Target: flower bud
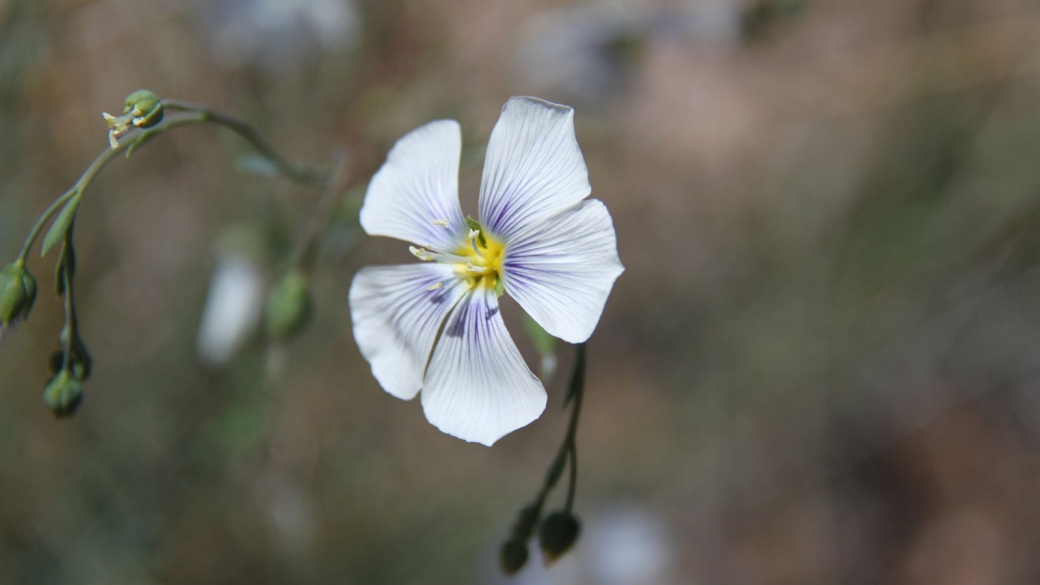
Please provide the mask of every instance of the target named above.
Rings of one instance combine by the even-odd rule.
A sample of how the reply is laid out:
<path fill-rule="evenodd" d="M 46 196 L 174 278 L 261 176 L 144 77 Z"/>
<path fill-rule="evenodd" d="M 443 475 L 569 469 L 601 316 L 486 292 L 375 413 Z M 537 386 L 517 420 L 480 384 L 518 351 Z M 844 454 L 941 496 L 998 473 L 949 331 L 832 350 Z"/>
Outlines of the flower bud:
<path fill-rule="evenodd" d="M 149 128 L 154 126 L 161 122 L 163 118 L 163 106 L 161 100 L 153 93 L 147 90 L 137 90 L 128 96 L 125 102 L 124 115 L 132 115 L 132 125 L 142 128 Z"/>
<path fill-rule="evenodd" d="M 539 528 L 539 544 L 547 565 L 557 560 L 572 548 L 578 539 L 580 532 L 580 524 L 577 518 L 569 512 L 561 511 L 550 514 L 542 523 Z"/>
<path fill-rule="evenodd" d="M 5 329 L 23 320 L 27 319 L 35 301 L 37 288 L 35 280 L 20 261 L 6 266 L 0 272 L 0 329 Z"/>
<path fill-rule="evenodd" d="M 83 390 L 82 386 L 69 370 L 61 370 L 48 384 L 44 392 L 44 400 L 56 418 L 62 418 L 72 416 L 78 408 L 83 397 Z"/>
<path fill-rule="evenodd" d="M 528 548 L 524 542 L 516 539 L 511 539 L 504 544 L 500 550 L 500 565 L 503 572 L 507 575 L 511 576 L 517 574 L 525 565 L 529 556 Z"/>
<path fill-rule="evenodd" d="M 276 340 L 286 340 L 298 332 L 308 321 L 312 310 L 312 306 L 307 278 L 302 271 L 294 270 L 285 275 L 276 285 L 269 296 L 266 308 L 266 328 L 269 338 Z"/>

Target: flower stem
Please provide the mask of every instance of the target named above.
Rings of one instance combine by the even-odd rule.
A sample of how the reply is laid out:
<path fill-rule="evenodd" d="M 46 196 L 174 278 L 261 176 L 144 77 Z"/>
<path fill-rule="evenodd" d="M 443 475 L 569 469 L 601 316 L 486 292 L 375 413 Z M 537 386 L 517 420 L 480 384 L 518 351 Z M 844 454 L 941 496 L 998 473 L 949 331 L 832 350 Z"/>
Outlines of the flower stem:
<path fill-rule="evenodd" d="M 575 363 L 570 386 L 571 395 L 574 402 L 569 426 L 564 446 L 569 452 L 569 461 L 570 469 L 568 489 L 564 510 L 570 512 L 573 506 L 576 492 L 578 460 L 577 456 L 576 435 L 583 403 L 586 362 L 586 343 L 577 345 Z"/>
<path fill-rule="evenodd" d="M 292 163 L 278 153 L 276 149 L 269 143 L 257 129 L 243 120 L 232 115 L 214 109 L 204 104 L 199 104 L 178 100 L 170 100 L 164 99 L 161 104 L 169 110 L 188 112 L 202 115 L 202 121 L 219 124 L 237 133 L 248 142 L 263 156 L 275 164 L 281 174 L 294 181 L 303 183 L 316 184 L 325 181 L 326 173 L 318 172 Z"/>
<path fill-rule="evenodd" d="M 73 240 L 74 222 L 66 233 L 62 251 L 62 269 L 60 277 L 64 282 L 64 305 L 66 321 L 66 334 L 63 346 L 64 351 L 63 370 L 71 372 L 73 351 L 79 335 L 74 295 L 73 272 L 73 262 L 68 255 L 73 254 Z"/>
<path fill-rule="evenodd" d="M 264 157 L 271 161 L 282 175 L 293 181 L 309 184 L 318 184 L 326 180 L 326 174 L 291 163 L 277 152 L 263 136 L 253 126 L 238 118 L 201 104 L 194 104 L 177 100 L 163 100 L 163 106 L 171 110 L 184 112 L 183 115 L 172 117 L 153 127 L 129 134 L 114 148 L 107 148 L 99 154 L 71 188 L 53 201 L 37 220 L 24 242 L 17 261 L 24 264 L 30 251 L 43 229 L 62 206 L 72 198 L 83 193 L 100 171 L 117 156 L 125 151 L 130 154 L 149 140 L 167 130 L 182 126 L 210 122 L 226 127 L 238 134 L 248 142 Z"/>
<path fill-rule="evenodd" d="M 293 254 L 292 261 L 293 267 L 309 272 L 313 265 L 317 251 L 317 246 L 320 236 L 328 222 L 330 216 L 335 208 L 338 196 L 343 192 L 348 179 L 349 163 L 347 154 L 342 150 L 338 150 L 334 153 L 332 165 L 328 174 L 319 200 L 301 237 Z"/>

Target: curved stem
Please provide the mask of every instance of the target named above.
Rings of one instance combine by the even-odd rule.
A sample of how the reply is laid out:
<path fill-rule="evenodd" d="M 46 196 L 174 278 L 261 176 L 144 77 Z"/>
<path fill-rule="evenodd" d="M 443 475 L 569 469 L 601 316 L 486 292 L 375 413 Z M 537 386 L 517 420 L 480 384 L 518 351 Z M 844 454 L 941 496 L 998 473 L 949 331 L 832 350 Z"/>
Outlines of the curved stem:
<path fill-rule="evenodd" d="M 163 99 L 162 104 L 168 110 L 198 113 L 204 117 L 204 121 L 212 122 L 223 126 L 237 133 L 248 142 L 263 156 L 276 165 L 280 173 L 292 180 L 299 182 L 312 184 L 319 183 L 325 180 L 325 173 L 318 172 L 292 163 L 278 153 L 274 147 L 250 124 L 239 118 L 212 108 L 204 104 L 199 104 L 178 100 L 172 100 Z"/>
<path fill-rule="evenodd" d="M 66 202 L 74 196 L 76 191 L 71 188 L 50 204 L 37 220 L 23 244 L 17 258 L 17 264 L 24 265 L 27 259 L 29 252 L 43 228 L 58 209 Z"/>
<path fill-rule="evenodd" d="M 210 122 L 221 125 L 237 133 L 245 139 L 263 156 L 275 164 L 281 174 L 293 181 L 311 184 L 319 183 L 325 180 L 324 174 L 293 164 L 279 154 L 255 128 L 240 119 L 200 104 L 192 104 L 175 100 L 163 101 L 164 106 L 171 110 L 182 111 L 183 115 L 168 118 L 156 126 L 129 134 L 122 139 L 116 148 L 108 148 L 98 155 L 77 181 L 75 185 L 52 202 L 36 221 L 25 240 L 16 261 L 24 265 L 30 251 L 43 229 L 64 204 L 77 195 L 81 195 L 101 170 L 121 153 L 126 152 L 128 156 L 149 140 L 167 130 L 182 126 Z"/>

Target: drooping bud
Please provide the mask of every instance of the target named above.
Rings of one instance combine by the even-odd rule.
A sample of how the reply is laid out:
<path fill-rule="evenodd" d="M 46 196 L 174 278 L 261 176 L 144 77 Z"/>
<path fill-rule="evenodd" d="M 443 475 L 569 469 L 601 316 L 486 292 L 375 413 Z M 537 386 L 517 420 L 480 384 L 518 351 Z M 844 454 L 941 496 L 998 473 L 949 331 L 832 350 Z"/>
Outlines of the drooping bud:
<path fill-rule="evenodd" d="M 142 128 L 149 128 L 154 126 L 161 122 L 163 118 L 163 106 L 161 100 L 153 93 L 147 90 L 137 90 L 128 96 L 125 102 L 124 115 L 132 115 L 131 121 L 134 126 Z"/>
<path fill-rule="evenodd" d="M 63 418 L 72 416 L 78 408 L 83 398 L 83 389 L 81 384 L 69 370 L 62 370 L 49 382 L 44 391 L 44 400 L 56 418 Z"/>
<path fill-rule="evenodd" d="M 300 331 L 308 322 L 312 309 L 312 305 L 307 277 L 301 270 L 293 270 L 284 276 L 276 285 L 269 296 L 266 308 L 266 328 L 269 338 L 276 340 L 286 340 Z"/>
<path fill-rule="evenodd" d="M 551 514 L 542 522 L 539 528 L 539 544 L 542 551 L 546 565 L 553 563 L 570 550 L 576 542 L 580 534 L 580 524 L 577 518 L 569 512 L 559 511 Z"/>
<path fill-rule="evenodd" d="M 528 548 L 524 542 L 516 539 L 511 539 L 501 546 L 499 559 L 502 571 L 507 575 L 511 576 L 517 574 L 525 565 L 529 556 Z"/>
<path fill-rule="evenodd" d="M 28 318 L 35 301 L 37 289 L 36 281 L 26 269 L 21 261 L 3 267 L 0 271 L 0 329 L 5 329 Z"/>

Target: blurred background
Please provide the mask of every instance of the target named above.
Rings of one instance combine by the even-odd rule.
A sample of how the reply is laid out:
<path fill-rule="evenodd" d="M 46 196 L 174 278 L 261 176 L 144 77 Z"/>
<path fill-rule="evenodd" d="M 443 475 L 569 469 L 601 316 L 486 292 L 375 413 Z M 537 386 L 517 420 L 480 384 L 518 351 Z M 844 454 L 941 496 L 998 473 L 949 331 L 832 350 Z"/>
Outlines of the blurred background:
<path fill-rule="evenodd" d="M 338 0 L 0 0 L 0 264 L 12 260 L 35 217 L 108 145 L 101 111 L 116 111 L 134 89 L 210 104 L 253 122 L 293 159 L 321 166 L 339 146 L 352 153 L 351 183 L 323 239 L 315 278 L 316 320 L 293 344 L 271 348 L 255 330 L 256 310 L 315 202 L 314 191 L 246 172 L 248 147 L 215 126 L 177 129 L 105 171 L 87 193 L 77 226 L 80 324 L 96 363 L 77 417 L 56 423 L 40 399 L 63 320 L 49 259 L 32 263 L 42 292 L 31 320 L 5 339 L 0 355 L 0 583 L 631 584 L 1003 584 L 1040 582 L 1040 90 L 1040 5 L 1034 0 L 729 0 L 619 2 Z M 474 213 L 485 143 L 507 97 L 526 93 L 572 105 L 594 192 L 614 214 L 624 273 L 591 342 L 577 503 L 585 531 L 575 551 L 547 571 L 536 561 L 512 581 L 498 574 L 497 553 L 517 510 L 534 496 L 567 426 L 560 406 L 572 351 L 562 347 L 545 416 L 489 449 L 445 436 L 425 421 L 418 402 L 400 402 L 381 391 L 353 342 L 346 296 L 352 276 L 363 265 L 412 261 L 401 243 L 360 235 L 355 216 L 366 182 L 401 135 L 434 118 L 458 118 L 464 131 L 463 202 Z M 506 320 L 533 368 L 540 362 L 512 302 Z"/>

